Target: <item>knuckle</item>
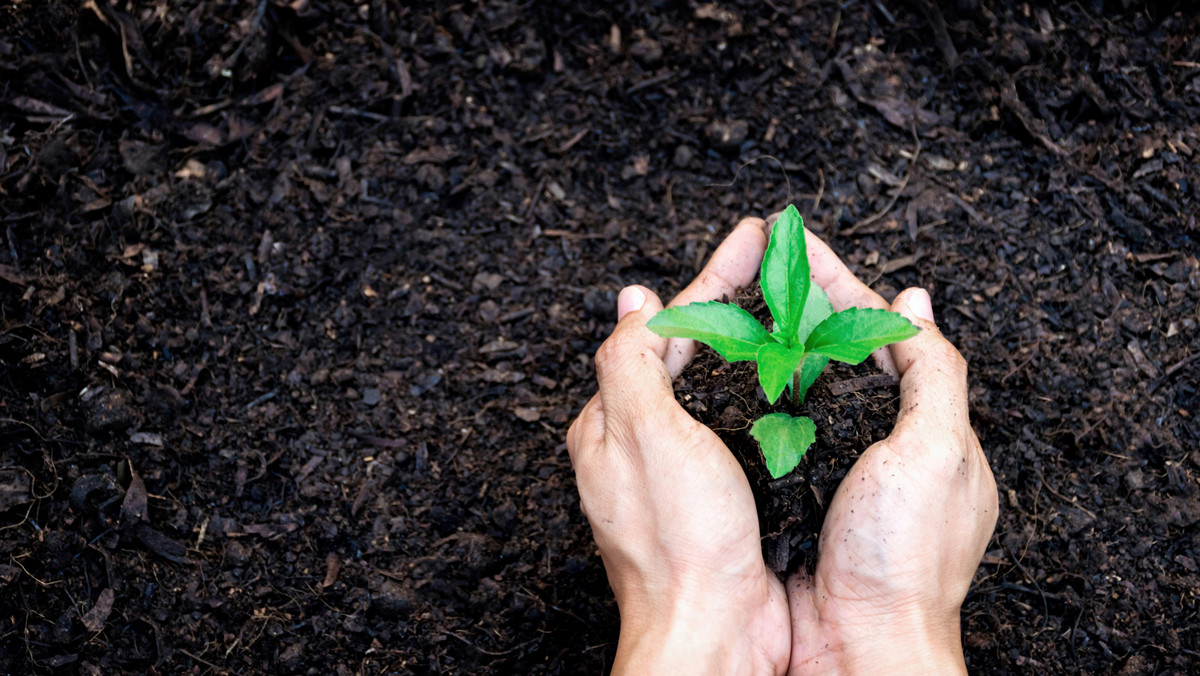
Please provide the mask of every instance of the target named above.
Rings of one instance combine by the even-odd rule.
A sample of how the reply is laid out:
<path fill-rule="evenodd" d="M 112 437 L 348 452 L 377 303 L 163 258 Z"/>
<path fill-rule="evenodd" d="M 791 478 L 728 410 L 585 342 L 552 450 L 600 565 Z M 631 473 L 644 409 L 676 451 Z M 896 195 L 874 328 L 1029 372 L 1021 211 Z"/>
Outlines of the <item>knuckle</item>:
<path fill-rule="evenodd" d="M 588 458 L 593 455 L 592 450 L 603 443 L 603 413 L 594 398 L 584 408 L 568 429 L 566 439 L 568 453 L 573 466 L 578 469 Z"/>
<path fill-rule="evenodd" d="M 957 349 L 935 327 L 937 340 L 931 346 L 930 356 L 934 358 L 943 370 L 957 377 L 966 378 L 968 367 L 967 361 Z"/>
<path fill-rule="evenodd" d="M 965 379 L 967 375 L 968 367 L 967 361 L 957 349 L 947 343 L 948 348 L 947 361 L 950 367 L 956 375 L 959 375 Z"/>
<path fill-rule="evenodd" d="M 598 374 L 611 370 L 613 364 L 618 355 L 615 342 L 616 338 L 612 336 L 603 343 L 597 350 L 594 356 L 593 360 L 595 368 Z"/>
<path fill-rule="evenodd" d="M 617 331 L 604 342 L 597 351 L 594 358 L 595 366 L 598 373 L 610 371 L 619 366 L 631 350 L 633 341 L 627 332 Z"/>
<path fill-rule="evenodd" d="M 660 359 L 658 355 L 635 330 L 618 330 L 607 339 L 597 351 L 594 360 L 597 373 L 602 379 L 605 374 L 617 372 L 630 368 L 630 364 L 650 364 L 655 360 Z"/>
<path fill-rule="evenodd" d="M 566 437 L 566 442 L 569 454 L 573 461 L 579 444 L 578 436 L 580 433 L 580 421 L 582 416 L 574 420 L 568 429 Z"/>
<path fill-rule="evenodd" d="M 936 434 L 924 434 L 913 428 L 900 429 L 886 441 L 897 453 L 907 457 L 919 456 L 930 462 L 941 459 L 961 456 L 966 449 L 954 440 L 954 435 Z"/>

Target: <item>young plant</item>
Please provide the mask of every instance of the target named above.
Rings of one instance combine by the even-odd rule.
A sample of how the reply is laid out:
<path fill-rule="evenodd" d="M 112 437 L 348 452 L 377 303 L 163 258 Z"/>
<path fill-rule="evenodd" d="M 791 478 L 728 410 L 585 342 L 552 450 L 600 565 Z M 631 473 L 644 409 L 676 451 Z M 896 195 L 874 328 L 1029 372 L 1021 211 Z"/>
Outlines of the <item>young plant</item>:
<path fill-rule="evenodd" d="M 876 349 L 914 336 L 920 330 L 900 314 L 876 309 L 851 308 L 835 313 L 826 293 L 811 281 L 802 217 L 793 204 L 776 220 L 761 267 L 760 280 L 763 295 L 774 322 L 770 333 L 752 315 L 736 305 L 712 301 L 664 309 L 646 324 L 659 336 L 689 338 L 708 345 L 729 362 L 756 361 L 759 382 L 770 404 L 774 405 L 785 388 L 790 388 L 794 405 L 802 403 L 807 392 L 831 359 L 855 365 L 862 362 Z M 770 474 L 776 479 L 793 470 L 815 438 L 815 424 L 808 418 L 774 412 L 755 421 L 750 434 L 759 442 Z"/>

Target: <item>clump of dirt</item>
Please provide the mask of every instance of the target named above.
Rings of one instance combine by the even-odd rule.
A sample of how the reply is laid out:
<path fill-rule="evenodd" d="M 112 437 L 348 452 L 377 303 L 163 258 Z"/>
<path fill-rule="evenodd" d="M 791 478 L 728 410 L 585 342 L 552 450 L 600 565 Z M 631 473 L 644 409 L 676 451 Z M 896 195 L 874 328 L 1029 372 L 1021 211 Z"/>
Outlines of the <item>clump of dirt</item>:
<path fill-rule="evenodd" d="M 829 502 L 849 469 L 865 449 L 888 435 L 898 412 L 898 382 L 868 361 L 856 367 L 832 361 L 810 390 L 803 404 L 793 405 L 786 391 L 772 407 L 759 387 L 755 362 L 728 363 L 704 346 L 676 384 L 676 392 L 685 408 L 698 420 L 712 428 L 733 452 L 749 478 L 758 510 L 764 557 L 771 570 L 784 575 L 804 566 L 811 572 L 816 563 L 816 546 Z M 776 480 L 768 473 L 757 441 L 750 434 L 751 425 L 763 415 L 781 411 L 796 416 L 807 416 L 816 423 L 816 439 L 794 471 Z M 760 288 L 740 293 L 735 303 L 761 320 L 770 319 Z"/>

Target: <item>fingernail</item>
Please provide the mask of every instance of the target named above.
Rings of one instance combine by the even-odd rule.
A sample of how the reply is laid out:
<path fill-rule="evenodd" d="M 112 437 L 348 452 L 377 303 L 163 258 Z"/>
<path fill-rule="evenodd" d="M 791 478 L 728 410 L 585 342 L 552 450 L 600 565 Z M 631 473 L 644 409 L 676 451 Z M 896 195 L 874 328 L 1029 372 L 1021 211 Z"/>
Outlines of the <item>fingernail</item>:
<path fill-rule="evenodd" d="M 626 314 L 639 310 L 644 305 L 646 298 L 642 291 L 636 287 L 631 286 L 623 289 L 620 293 L 617 300 L 617 313 L 619 322 Z"/>
<path fill-rule="evenodd" d="M 931 322 L 935 322 L 931 302 L 931 298 L 928 292 L 923 289 L 917 289 L 908 297 L 908 306 L 911 312 L 917 317 Z"/>

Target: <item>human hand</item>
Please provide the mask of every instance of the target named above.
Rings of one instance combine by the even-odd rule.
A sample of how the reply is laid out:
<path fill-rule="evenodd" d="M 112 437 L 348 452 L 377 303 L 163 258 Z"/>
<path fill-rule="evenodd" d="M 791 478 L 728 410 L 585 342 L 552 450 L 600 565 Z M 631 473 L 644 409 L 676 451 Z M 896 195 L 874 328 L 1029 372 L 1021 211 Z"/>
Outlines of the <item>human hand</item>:
<path fill-rule="evenodd" d="M 660 338 L 644 326 L 663 307 L 658 297 L 644 287 L 627 287 L 618 298 L 618 325 L 594 357 L 600 388 L 568 431 L 567 443 L 576 474 L 581 505 L 590 522 L 622 617 L 614 673 L 686 673 L 690 674 L 783 673 L 787 666 L 791 644 L 788 608 L 783 585 L 764 565 L 757 515 L 749 483 L 732 454 L 711 430 L 695 421 L 674 399 L 671 381 L 686 366 L 696 350 L 693 341 Z M 754 280 L 767 242 L 762 219 L 745 219 L 725 241 L 696 280 L 672 302 L 672 306 L 732 296 L 737 288 Z"/>
<path fill-rule="evenodd" d="M 960 608 L 996 523 L 998 502 L 994 478 L 968 419 L 967 366 L 960 354 L 941 334 L 934 321 L 930 298 L 923 289 L 907 289 L 890 305 L 856 279 L 823 242 L 807 232 L 807 243 L 814 281 L 824 288 L 837 311 L 851 306 L 887 309 L 901 313 L 923 330 L 919 335 L 884 349 L 876 355 L 882 367 L 901 376 L 900 412 L 892 435 L 866 450 L 843 480 L 829 507 L 820 537 L 815 574 L 796 573 L 787 583 L 793 629 L 790 674 L 826 673 L 919 674 L 966 673 L 960 641 Z"/>

